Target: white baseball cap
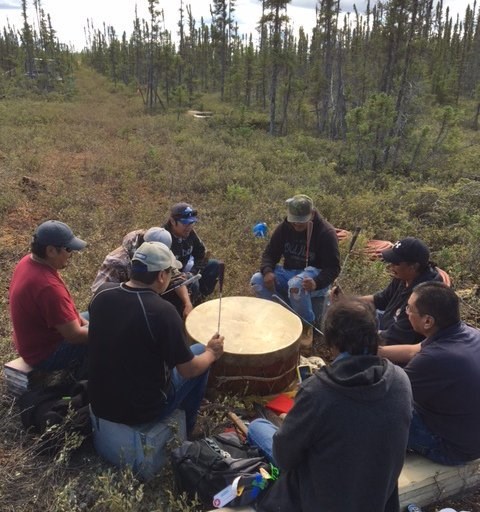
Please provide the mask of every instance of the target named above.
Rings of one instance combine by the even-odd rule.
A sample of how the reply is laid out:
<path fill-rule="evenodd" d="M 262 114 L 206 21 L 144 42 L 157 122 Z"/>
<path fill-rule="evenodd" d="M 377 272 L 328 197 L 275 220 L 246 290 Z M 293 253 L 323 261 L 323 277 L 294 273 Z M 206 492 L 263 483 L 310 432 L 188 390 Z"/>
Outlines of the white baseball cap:
<path fill-rule="evenodd" d="M 171 249 L 172 239 L 171 235 L 169 231 L 162 227 L 151 227 L 145 232 L 144 237 L 144 242 L 160 242 L 164 244 Z"/>
<path fill-rule="evenodd" d="M 160 242 L 144 242 L 135 252 L 132 259 L 133 266 L 135 267 L 135 261 L 141 262 L 143 264 L 147 267 L 147 271 L 151 272 L 158 271 L 163 271 L 170 268 L 181 269 L 183 264 L 180 261 L 176 260 L 175 256 L 166 245 Z"/>

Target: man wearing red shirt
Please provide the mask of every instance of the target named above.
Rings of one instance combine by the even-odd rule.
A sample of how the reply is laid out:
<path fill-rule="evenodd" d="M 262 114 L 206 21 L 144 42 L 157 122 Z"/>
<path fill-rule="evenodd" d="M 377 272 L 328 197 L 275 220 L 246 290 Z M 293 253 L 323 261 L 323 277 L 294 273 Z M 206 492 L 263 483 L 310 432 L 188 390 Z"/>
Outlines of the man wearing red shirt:
<path fill-rule="evenodd" d="M 16 350 L 31 367 L 46 371 L 53 371 L 84 363 L 87 354 L 88 324 L 79 314 L 69 292 L 58 271 L 66 267 L 74 251 L 79 251 L 86 247 L 86 242 L 76 237 L 68 225 L 51 219 L 39 225 L 34 233 L 31 245 L 31 253 L 23 257 L 15 268 L 9 290 L 9 303 L 13 329 L 13 334 Z"/>

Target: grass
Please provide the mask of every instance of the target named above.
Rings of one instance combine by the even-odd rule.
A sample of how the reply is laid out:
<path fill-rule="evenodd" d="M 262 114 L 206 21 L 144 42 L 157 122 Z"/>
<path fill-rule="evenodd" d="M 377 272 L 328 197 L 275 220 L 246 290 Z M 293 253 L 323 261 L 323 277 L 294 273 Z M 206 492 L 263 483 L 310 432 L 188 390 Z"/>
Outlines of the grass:
<path fill-rule="evenodd" d="M 432 248 L 434 259 L 451 274 L 458 288 L 465 288 L 465 314 L 477 323 L 479 306 L 475 293 L 480 227 L 480 187 L 477 174 L 480 133 L 463 130 L 456 150 L 435 161 L 435 167 L 406 175 L 355 174 L 340 165 L 345 146 L 300 133 L 276 140 L 254 127 L 259 114 L 242 111 L 241 115 L 214 97 L 203 97 L 204 107 L 216 115 L 207 121 L 174 112 L 159 116 L 145 115 L 139 95 L 121 87 L 115 88 L 102 77 L 82 67 L 76 75 L 76 94 L 53 101 L 36 97 L 0 100 L 0 285 L 0 358 L 3 363 L 14 357 L 6 296 L 13 266 L 28 250 L 31 234 L 39 223 L 49 218 L 62 220 L 90 244 L 87 250 L 75 256 L 64 277 L 80 310 L 86 309 L 90 298 L 90 286 L 105 255 L 120 243 L 124 235 L 133 229 L 163 224 L 171 204 L 185 199 L 201 211 L 198 231 L 211 253 L 226 263 L 224 296 L 250 295 L 249 278 L 257 266 L 266 241 L 252 237 L 251 228 L 262 220 L 272 229 L 284 216 L 284 200 L 299 191 L 311 195 L 320 212 L 336 226 L 351 230 L 359 224 L 363 232 L 342 276 L 342 288 L 353 293 L 369 293 L 382 287 L 388 279 L 382 265 L 366 260 L 359 251 L 368 238 L 393 240 L 410 234 L 424 239 Z M 0 501 L 4 511 L 157 510 L 163 512 L 195 509 L 184 498 L 158 492 L 172 487 L 167 474 L 142 487 L 130 473 L 110 470 L 97 459 L 89 443 L 78 454 L 67 441 L 63 459 L 37 455 L 33 438 L 21 431 L 13 403 L 0 393 Z M 341 245 L 342 261 L 346 255 L 348 241 Z"/>

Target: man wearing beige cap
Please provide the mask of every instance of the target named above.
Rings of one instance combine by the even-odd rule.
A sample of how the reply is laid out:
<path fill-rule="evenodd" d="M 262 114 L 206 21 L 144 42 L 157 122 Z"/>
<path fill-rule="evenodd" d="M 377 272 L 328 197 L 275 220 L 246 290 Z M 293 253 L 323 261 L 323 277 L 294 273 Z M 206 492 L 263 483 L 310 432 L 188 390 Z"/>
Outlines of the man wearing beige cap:
<path fill-rule="evenodd" d="M 161 242 L 171 249 L 172 241 L 172 237 L 169 231 L 162 227 L 152 227 L 146 230 L 138 229 L 130 232 L 123 238 L 122 245 L 116 248 L 106 256 L 91 287 L 92 292 L 96 292 L 101 285 L 106 282 L 110 282 L 119 283 L 129 281 L 132 265 L 132 258 L 135 251 L 143 242 Z M 181 284 L 186 278 L 185 274 L 178 272 L 172 279 L 169 288 L 164 298 L 174 305 L 181 317 L 185 318 L 194 309 L 186 286 L 181 286 Z"/>
<path fill-rule="evenodd" d="M 251 282 L 254 292 L 259 297 L 273 300 L 273 295 L 277 294 L 287 301 L 300 317 L 312 324 L 315 320 L 315 313 L 312 306 L 312 297 L 325 298 L 329 287 L 338 275 L 340 270 L 338 242 L 334 228 L 322 217 L 314 207 L 312 199 L 306 195 L 300 194 L 286 200 L 287 216 L 275 230 L 263 254 L 259 272 L 253 275 Z M 278 264 L 283 256 L 283 265 Z"/>
<path fill-rule="evenodd" d="M 197 413 L 206 388 L 209 366 L 223 354 L 223 337 L 216 333 L 205 346 L 198 344 L 189 347 L 180 317 L 175 313 L 174 307 L 159 295 L 168 287 L 174 269 L 181 269 L 181 264 L 166 245 L 159 242 L 145 242 L 137 249 L 133 256 L 130 281 L 120 284 L 106 283 L 99 288 L 89 305 L 90 319 L 89 340 L 90 344 L 89 363 L 89 393 L 93 413 L 96 417 L 116 424 L 137 425 L 166 418 L 177 408 L 185 409 L 187 432 L 191 432 L 195 424 Z"/>
<path fill-rule="evenodd" d="M 25 362 L 36 369 L 48 372 L 83 365 L 87 354 L 88 329 L 86 320 L 81 317 L 65 284 L 58 272 L 67 267 L 74 252 L 80 251 L 86 247 L 87 243 L 76 237 L 68 225 L 56 220 L 49 220 L 39 225 L 34 233 L 31 244 L 31 252 L 22 258 L 15 268 L 9 289 L 9 305 L 13 328 L 13 336 L 16 349 Z"/>

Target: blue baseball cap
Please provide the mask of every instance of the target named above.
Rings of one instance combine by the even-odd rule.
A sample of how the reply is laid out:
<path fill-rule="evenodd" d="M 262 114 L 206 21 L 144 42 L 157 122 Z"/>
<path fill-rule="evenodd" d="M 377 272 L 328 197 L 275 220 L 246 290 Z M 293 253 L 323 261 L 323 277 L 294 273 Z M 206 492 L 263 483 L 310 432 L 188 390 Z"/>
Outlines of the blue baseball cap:
<path fill-rule="evenodd" d="M 190 224 L 198 222 L 197 212 L 190 204 L 186 203 L 178 203 L 173 205 L 171 209 L 171 216 L 175 221 L 179 221 L 183 224 Z"/>

